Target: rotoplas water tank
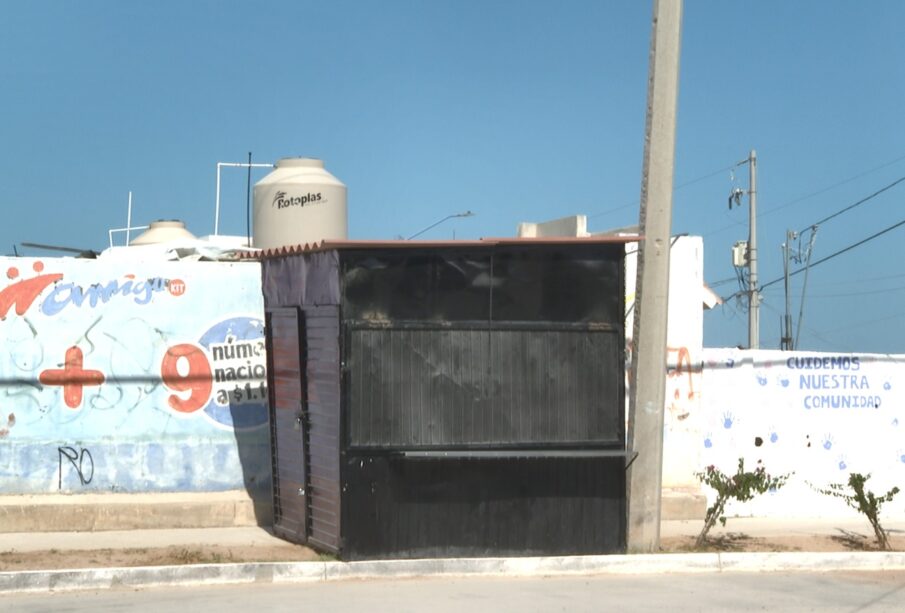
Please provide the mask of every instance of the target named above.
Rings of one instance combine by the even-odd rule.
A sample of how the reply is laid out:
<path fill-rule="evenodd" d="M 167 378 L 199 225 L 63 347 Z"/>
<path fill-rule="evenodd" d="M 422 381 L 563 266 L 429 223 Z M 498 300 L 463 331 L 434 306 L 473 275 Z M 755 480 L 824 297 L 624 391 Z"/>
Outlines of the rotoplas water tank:
<path fill-rule="evenodd" d="M 267 249 L 347 238 L 347 221 L 346 186 L 326 170 L 322 160 L 310 158 L 283 158 L 276 162 L 274 170 L 254 185 L 253 247 Z"/>

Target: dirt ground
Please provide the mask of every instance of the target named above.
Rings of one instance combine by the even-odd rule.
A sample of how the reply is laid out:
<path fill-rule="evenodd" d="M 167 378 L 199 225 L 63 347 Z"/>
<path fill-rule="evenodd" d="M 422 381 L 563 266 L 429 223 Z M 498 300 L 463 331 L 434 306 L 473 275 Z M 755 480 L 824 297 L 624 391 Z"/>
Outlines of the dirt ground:
<path fill-rule="evenodd" d="M 697 550 L 694 546 L 695 537 L 687 536 L 661 538 L 661 551 L 666 552 L 774 552 L 833 552 L 878 551 L 876 539 L 871 535 L 840 530 L 837 534 L 827 535 L 778 535 L 759 537 L 753 537 L 741 532 L 728 532 L 710 537 L 705 545 Z M 893 551 L 905 551 L 905 535 L 889 534 L 888 539 Z"/>
<path fill-rule="evenodd" d="M 332 556 L 321 554 L 306 547 L 287 543 L 270 546 L 227 547 L 212 545 L 195 545 L 160 548 L 107 549 L 75 551 L 54 550 L 29 552 L 0 552 L 0 572 L 12 571 L 168 565 L 218 563 L 263 562 L 282 562 L 332 560 Z M 694 549 L 694 536 L 669 537 L 661 539 L 661 550 L 667 553 L 705 551 L 745 552 L 794 551 L 825 552 L 876 551 L 875 539 L 864 534 L 840 531 L 837 535 L 799 535 L 754 537 L 738 532 L 729 532 L 715 536 L 701 549 Z M 890 535 L 890 544 L 895 551 L 905 551 L 905 535 Z"/>
<path fill-rule="evenodd" d="M 335 558 L 314 551 L 306 547 L 288 544 L 284 545 L 266 546 L 227 547 L 212 545 L 190 545 L 177 547 L 83 550 L 56 550 L 20 552 L 14 551 L 0 552 L 0 572 L 35 570 L 119 567 L 197 564 L 212 564 L 254 562 L 284 562 L 330 560 Z"/>

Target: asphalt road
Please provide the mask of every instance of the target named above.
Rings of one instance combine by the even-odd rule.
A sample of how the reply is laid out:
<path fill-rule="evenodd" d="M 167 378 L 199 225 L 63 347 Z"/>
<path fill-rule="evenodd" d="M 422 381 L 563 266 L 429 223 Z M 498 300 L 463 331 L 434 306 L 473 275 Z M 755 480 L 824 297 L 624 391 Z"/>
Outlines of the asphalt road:
<path fill-rule="evenodd" d="M 61 593 L 38 595 L 9 595 L 0 597 L 0 611 L 105 612 L 112 611 L 218 613 L 234 611 L 355 611 L 382 612 L 513 611 L 655 611 L 659 613 L 679 611 L 838 611 L 850 612 L 905 611 L 905 572 L 839 573 L 718 573 L 537 578 L 492 578 L 349 581 L 286 585 L 239 585 L 212 587 Z"/>

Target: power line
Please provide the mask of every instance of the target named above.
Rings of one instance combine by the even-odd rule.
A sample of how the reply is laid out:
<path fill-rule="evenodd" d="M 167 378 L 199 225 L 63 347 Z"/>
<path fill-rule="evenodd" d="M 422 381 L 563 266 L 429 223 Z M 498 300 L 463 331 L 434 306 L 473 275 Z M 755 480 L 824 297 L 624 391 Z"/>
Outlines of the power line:
<path fill-rule="evenodd" d="M 775 207 L 764 210 L 758 213 L 758 218 L 764 217 L 782 209 L 812 198 L 873 173 L 893 165 L 905 159 L 905 154 L 892 160 L 870 169 L 849 177 L 831 185 L 793 199 Z M 704 237 L 713 235 L 735 227 L 740 224 L 734 223 L 716 229 L 703 235 Z"/>
<path fill-rule="evenodd" d="M 857 291 L 840 293 L 820 294 L 809 294 L 809 297 L 818 298 L 837 298 L 857 296 L 863 296 L 896 292 L 905 291 L 905 286 L 901 286 L 899 287 L 887 288 L 872 290 Z M 779 292 L 782 288 L 774 286 L 764 293 L 771 293 L 771 297 L 775 298 L 779 296 L 771 292 Z"/>
<path fill-rule="evenodd" d="M 820 264 L 825 262 L 883 235 L 905 224 L 905 219 L 870 236 L 818 260 L 810 265 L 811 268 L 815 267 Z M 762 289 L 768 286 L 782 281 L 785 277 L 780 277 L 761 286 Z M 805 271 L 807 267 L 790 272 L 790 277 Z"/>
<path fill-rule="evenodd" d="M 799 231 L 799 235 L 809 229 L 814 228 L 856 207 L 869 201 L 899 184 L 905 181 L 905 175 L 869 195 L 810 225 Z M 881 235 L 899 226 L 904 221 L 899 224 L 893 225 L 877 234 L 872 236 L 818 261 L 810 266 L 814 266 Z M 728 283 L 736 279 L 733 277 L 719 280 L 708 284 L 711 288 Z M 759 288 L 761 291 L 770 285 L 784 279 L 783 277 L 763 285 Z M 792 272 L 789 276 L 793 276 L 807 269 L 807 267 Z"/>
<path fill-rule="evenodd" d="M 674 191 L 678 190 L 691 185 L 705 180 L 734 168 L 734 165 L 732 165 L 709 173 L 690 180 L 674 187 Z M 634 206 L 638 206 L 639 202 L 638 200 L 633 200 L 633 201 L 621 206 L 601 212 L 588 215 L 588 219 L 591 219 L 609 214 Z"/>
<path fill-rule="evenodd" d="M 875 234 L 812 263 L 810 261 L 815 234 L 818 227 L 826 222 L 835 218 L 873 199 L 905 181 L 905 175 L 869 195 L 819 220 L 798 232 L 799 236 L 810 229 L 812 233 L 808 251 L 807 262 L 805 266 L 790 273 L 788 269 L 788 245 L 786 245 L 785 275 L 762 285 L 761 291 L 780 281 L 786 281 L 786 302 L 788 311 L 788 282 L 789 278 L 800 273 L 805 272 L 804 288 L 806 288 L 810 269 L 833 258 L 868 242 L 900 226 L 905 224 L 905 220 L 886 228 Z M 806 289 L 802 289 L 801 308 L 799 314 L 799 335 L 801 330 L 801 321 L 804 311 L 804 297 Z M 783 335 L 783 348 L 788 348 L 792 346 L 791 339 L 786 346 L 786 337 Z M 744 293 L 745 288 L 741 286 L 738 294 Z M 784 328 L 790 328 L 792 323 L 785 323 Z M 790 322 L 790 316 L 786 313 L 785 318 Z M 794 236 L 789 232 L 787 240 Z M 782 334 L 790 334 L 789 331 Z M 798 336 L 796 334 L 796 345 Z"/>
<path fill-rule="evenodd" d="M 734 277 L 729 277 L 712 282 L 706 284 L 711 288 L 730 283 L 736 280 L 738 276 L 732 276 Z"/>
<path fill-rule="evenodd" d="M 844 331 L 886 321 L 898 319 L 905 317 L 905 311 L 891 315 L 882 317 L 864 321 L 862 321 L 851 324 L 829 331 L 829 333 Z"/>
<path fill-rule="evenodd" d="M 844 285 L 852 285 L 860 283 L 873 283 L 877 281 L 886 281 L 890 279 L 901 279 L 905 274 L 900 274 L 896 275 L 885 275 L 878 277 L 866 277 L 858 279 L 852 279 L 845 281 L 826 281 L 815 284 L 818 287 L 828 287 Z M 905 287 L 896 287 L 888 289 L 868 291 L 854 292 L 846 294 L 814 294 L 814 298 L 834 298 L 846 296 L 855 296 L 898 291 L 905 289 Z M 737 280 L 737 276 L 734 276 L 707 283 L 708 287 L 712 288 L 727 284 Z M 763 290 L 766 288 L 762 287 L 759 289 Z"/>
<path fill-rule="evenodd" d="M 812 294 L 811 298 L 834 298 L 841 297 L 860 296 L 882 294 L 902 291 L 905 290 L 905 286 L 901 287 L 873 290 L 843 293 L 829 294 Z"/>
<path fill-rule="evenodd" d="M 881 170 L 897 163 L 905 159 L 905 154 L 881 165 L 849 177 L 829 186 L 798 198 L 768 210 L 764 212 L 764 215 L 769 214 L 797 203 L 811 198 L 856 180 L 874 172 Z"/>
<path fill-rule="evenodd" d="M 868 237 L 835 252 L 809 265 L 811 269 L 821 264 L 868 242 L 885 234 L 901 226 L 905 225 L 905 220 L 902 220 Z M 760 286 L 760 291 L 785 279 L 784 277 L 779 277 Z M 793 276 L 805 271 L 809 267 L 803 267 L 789 273 L 789 276 Z M 738 292 L 722 299 L 725 301 L 730 300 L 739 294 Z"/>
<path fill-rule="evenodd" d="M 899 279 L 905 277 L 905 273 L 901 274 L 889 275 L 874 277 L 860 278 L 858 279 L 842 281 L 831 281 L 812 284 L 818 287 L 832 286 L 849 285 L 860 283 L 871 283 L 878 281 L 893 279 Z"/>
<path fill-rule="evenodd" d="M 675 188 L 677 190 L 691 185 L 702 181 L 722 173 L 733 169 L 737 165 L 732 165 L 722 168 L 688 181 L 683 183 L 679 185 Z"/>
<path fill-rule="evenodd" d="M 905 180 L 905 176 L 903 176 L 866 197 L 810 225 L 799 231 L 799 234 L 804 232 L 810 228 L 820 225 L 866 202 L 887 191 Z"/>

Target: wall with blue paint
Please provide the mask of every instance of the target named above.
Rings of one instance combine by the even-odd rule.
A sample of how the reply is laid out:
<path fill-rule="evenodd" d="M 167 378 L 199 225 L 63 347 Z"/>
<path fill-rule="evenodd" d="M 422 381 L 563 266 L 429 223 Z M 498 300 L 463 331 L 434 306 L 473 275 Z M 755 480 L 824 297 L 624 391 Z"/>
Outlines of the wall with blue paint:
<path fill-rule="evenodd" d="M 129 263 L 103 260 L 0 258 L 0 490 L 5 494 L 60 492 L 111 492 L 211 491 L 246 488 L 254 492 L 268 490 L 270 476 L 262 297 L 258 263 L 172 262 Z"/>
<path fill-rule="evenodd" d="M 838 354 L 724 349 L 704 349 L 701 396 L 702 428 L 698 442 L 702 468 L 713 464 L 725 472 L 735 473 L 739 456 L 745 459 L 746 469 L 762 464 L 769 473 L 794 473 L 787 486 L 738 507 L 729 508 L 730 513 L 760 516 L 829 516 L 854 513 L 842 501 L 816 492 L 831 483 L 846 483 L 850 472 L 870 473 L 869 489 L 880 495 L 895 485 L 905 487 L 905 355 Z M 903 516 L 902 504 L 887 505 L 888 513 Z"/>

